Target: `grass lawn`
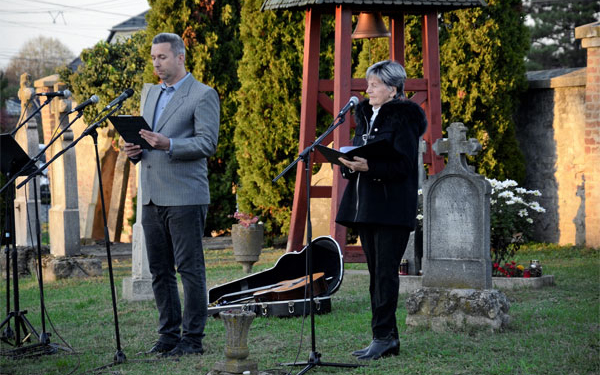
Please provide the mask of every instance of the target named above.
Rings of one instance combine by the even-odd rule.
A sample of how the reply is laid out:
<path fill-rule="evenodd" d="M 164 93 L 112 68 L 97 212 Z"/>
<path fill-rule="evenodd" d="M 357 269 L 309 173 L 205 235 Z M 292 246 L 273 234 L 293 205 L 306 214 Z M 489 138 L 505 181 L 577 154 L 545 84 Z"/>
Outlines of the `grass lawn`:
<path fill-rule="evenodd" d="M 524 289 L 505 292 L 511 303 L 510 313 L 512 321 L 507 330 L 495 334 L 482 330 L 440 333 L 405 326 L 406 310 L 404 304 L 405 295 L 401 295 L 397 316 L 401 338 L 400 355 L 369 363 L 367 367 L 348 369 L 325 367 L 313 368 L 308 374 L 548 374 L 600 374 L 600 250 L 545 245 L 532 245 L 522 248 L 515 260 L 527 265 L 530 259 L 540 259 L 545 274 L 555 275 L 556 286 L 537 290 Z M 157 313 L 153 302 L 129 302 L 121 299 L 121 279 L 131 275 L 131 262 L 115 260 L 113 264 L 117 288 L 121 346 L 127 358 L 127 363 L 101 368 L 111 363 L 116 347 L 110 289 L 106 264 L 103 277 L 65 280 L 44 284 L 45 302 L 54 329 L 47 324 L 52 343 L 64 345 L 62 338 L 76 353 L 63 351 L 50 355 L 12 359 L 4 355 L 0 356 L 0 375 L 48 374 L 170 374 L 207 374 L 216 362 L 224 359 L 225 329 L 220 319 L 208 318 L 204 343 L 206 353 L 202 356 L 188 356 L 177 359 L 161 359 L 141 354 L 156 340 Z M 370 343 L 370 314 L 368 292 L 368 276 L 349 273 L 345 276 L 340 289 L 332 298 L 332 313 L 316 317 L 316 347 L 324 362 L 357 363 L 351 352 Z M 302 367 L 292 368 L 280 366 L 281 362 L 306 361 L 311 350 L 310 319 L 294 318 L 255 318 L 249 334 L 250 359 L 258 361 L 259 370 L 276 370 L 298 372 Z M 231 250 L 207 250 L 207 282 L 211 287 L 246 275 L 235 261 Z M 36 277 L 27 277 L 20 280 L 21 310 L 28 310 L 27 318 L 40 331 L 39 292 Z M 258 271 L 271 267 L 284 251 L 279 249 L 265 249 L 254 269 Z M 6 282 L 3 278 L 0 282 L 0 311 L 2 320 L 6 315 Z M 347 264 L 346 269 L 367 269 L 364 264 Z M 13 348 L 2 342 L 2 354 Z"/>

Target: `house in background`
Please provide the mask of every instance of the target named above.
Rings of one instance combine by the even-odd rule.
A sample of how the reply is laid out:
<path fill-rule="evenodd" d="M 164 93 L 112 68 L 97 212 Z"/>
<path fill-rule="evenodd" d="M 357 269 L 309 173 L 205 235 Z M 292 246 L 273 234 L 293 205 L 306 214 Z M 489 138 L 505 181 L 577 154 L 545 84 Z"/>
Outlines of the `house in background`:
<path fill-rule="evenodd" d="M 147 24 L 145 19 L 145 15 L 150 11 L 148 10 L 138 15 L 131 18 L 112 27 L 109 31 L 109 35 L 105 41 L 109 43 L 114 43 L 122 41 L 128 38 L 137 31 L 145 29 Z M 77 69 L 82 63 L 79 54 L 72 62 L 68 64 L 68 68 L 72 71 L 76 71 Z"/>
<path fill-rule="evenodd" d="M 109 43 L 114 43 L 119 42 L 130 37 L 135 32 L 146 28 L 147 23 L 145 17 L 149 10 L 148 10 L 140 14 L 125 21 L 114 26 L 110 29 L 110 33 L 106 41 Z"/>

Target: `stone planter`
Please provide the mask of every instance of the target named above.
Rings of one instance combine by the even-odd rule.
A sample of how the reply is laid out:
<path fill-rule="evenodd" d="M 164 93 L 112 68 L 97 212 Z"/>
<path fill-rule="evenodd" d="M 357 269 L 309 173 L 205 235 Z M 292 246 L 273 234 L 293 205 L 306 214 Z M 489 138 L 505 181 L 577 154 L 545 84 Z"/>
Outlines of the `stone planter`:
<path fill-rule="evenodd" d="M 232 241 L 235 260 L 241 263 L 245 272 L 250 273 L 253 265 L 259 258 L 262 249 L 264 233 L 264 228 L 262 224 L 253 224 L 246 228 L 239 224 L 234 224 L 232 227 Z"/>
<path fill-rule="evenodd" d="M 226 329 L 226 342 L 225 351 L 226 361 L 216 363 L 211 374 L 241 374 L 247 372 L 251 374 L 257 374 L 258 367 L 256 362 L 246 359 L 249 355 L 248 340 L 248 335 L 250 326 L 256 315 L 254 312 L 238 310 L 221 311 L 219 315 L 223 321 Z"/>

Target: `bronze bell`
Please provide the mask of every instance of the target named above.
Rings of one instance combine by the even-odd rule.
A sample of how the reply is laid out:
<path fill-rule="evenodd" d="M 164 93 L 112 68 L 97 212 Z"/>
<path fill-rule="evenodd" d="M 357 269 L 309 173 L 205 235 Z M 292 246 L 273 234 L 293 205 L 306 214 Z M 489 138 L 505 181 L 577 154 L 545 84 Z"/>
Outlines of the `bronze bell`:
<path fill-rule="evenodd" d="M 382 16 L 380 12 L 361 12 L 359 15 L 357 24 L 352 36 L 353 39 L 371 38 L 390 37 L 391 33 L 387 29 L 383 20 Z"/>

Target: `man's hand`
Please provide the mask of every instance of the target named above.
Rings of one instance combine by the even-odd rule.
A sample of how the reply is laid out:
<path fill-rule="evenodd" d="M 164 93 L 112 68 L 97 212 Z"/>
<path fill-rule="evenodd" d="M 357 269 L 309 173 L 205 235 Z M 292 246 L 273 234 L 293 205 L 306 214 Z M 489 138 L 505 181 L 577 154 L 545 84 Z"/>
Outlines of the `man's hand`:
<path fill-rule="evenodd" d="M 140 130 L 139 134 L 140 134 L 142 138 L 146 140 L 152 147 L 156 149 L 169 151 L 170 145 L 170 140 L 162 134 L 145 130 Z"/>
<path fill-rule="evenodd" d="M 123 149 L 126 154 L 129 158 L 137 158 L 142 152 L 141 146 L 130 143 L 125 142 L 123 146 Z"/>
<path fill-rule="evenodd" d="M 339 157 L 338 160 L 352 171 L 365 172 L 369 170 L 367 159 L 362 158 L 355 156 L 352 161 Z"/>

